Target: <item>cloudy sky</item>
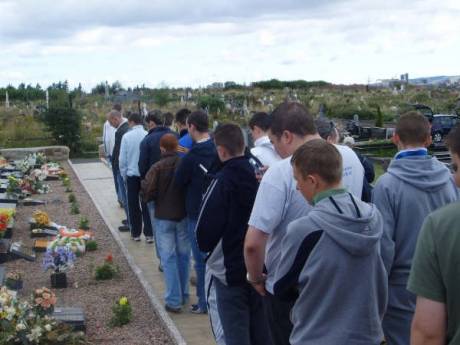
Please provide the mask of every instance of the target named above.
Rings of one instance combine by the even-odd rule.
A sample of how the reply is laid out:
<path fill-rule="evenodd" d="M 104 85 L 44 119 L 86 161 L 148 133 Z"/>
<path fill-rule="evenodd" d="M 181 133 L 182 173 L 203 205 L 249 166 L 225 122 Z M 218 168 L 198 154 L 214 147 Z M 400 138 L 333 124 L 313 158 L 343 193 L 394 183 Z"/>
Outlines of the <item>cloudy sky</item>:
<path fill-rule="evenodd" d="M 324 80 L 337 83 L 365 83 L 379 79 L 393 77 L 406 72 L 412 77 L 460 74 L 460 0 L 194 0 L 133 0 L 127 1 L 87 0 L 0 0 L 0 86 L 24 82 L 46 86 L 53 82 L 67 79 L 72 86 L 81 82 L 85 89 L 89 89 L 99 82 L 119 80 L 124 86 L 144 83 L 148 85 L 191 86 L 205 85 L 215 81 L 233 80 L 240 83 L 273 78 L 284 79 Z"/>

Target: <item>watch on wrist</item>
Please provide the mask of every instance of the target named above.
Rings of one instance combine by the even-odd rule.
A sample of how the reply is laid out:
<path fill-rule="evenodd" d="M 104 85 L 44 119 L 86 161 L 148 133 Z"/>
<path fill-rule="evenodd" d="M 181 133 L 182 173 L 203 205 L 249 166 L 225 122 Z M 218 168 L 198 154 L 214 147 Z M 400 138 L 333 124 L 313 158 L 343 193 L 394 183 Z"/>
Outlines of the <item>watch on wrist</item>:
<path fill-rule="evenodd" d="M 264 283 L 266 279 L 266 277 L 262 275 L 257 279 L 252 279 L 250 276 L 249 271 L 246 276 L 247 281 L 251 284 L 255 284 L 256 285 Z"/>

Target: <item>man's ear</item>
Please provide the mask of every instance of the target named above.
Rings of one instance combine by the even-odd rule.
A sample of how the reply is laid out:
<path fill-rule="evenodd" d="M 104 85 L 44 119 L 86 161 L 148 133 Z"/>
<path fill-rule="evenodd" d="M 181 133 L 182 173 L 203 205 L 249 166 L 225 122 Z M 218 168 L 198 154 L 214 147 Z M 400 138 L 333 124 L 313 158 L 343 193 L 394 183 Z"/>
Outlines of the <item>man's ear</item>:
<path fill-rule="evenodd" d="M 284 141 L 287 144 L 291 144 L 293 140 L 293 135 L 290 131 L 284 130 L 281 137 Z"/>

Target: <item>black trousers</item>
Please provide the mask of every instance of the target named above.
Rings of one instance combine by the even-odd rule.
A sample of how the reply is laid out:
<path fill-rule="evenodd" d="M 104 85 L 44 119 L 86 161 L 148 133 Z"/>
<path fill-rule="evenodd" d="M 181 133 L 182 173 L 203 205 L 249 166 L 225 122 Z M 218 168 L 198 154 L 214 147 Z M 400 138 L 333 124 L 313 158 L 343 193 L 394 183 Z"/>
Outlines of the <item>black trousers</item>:
<path fill-rule="evenodd" d="M 153 236 L 152 228 L 148 209 L 147 204 L 141 202 L 140 195 L 141 181 L 140 177 L 136 176 L 128 176 L 126 182 L 127 188 L 128 210 L 128 214 L 130 226 L 131 234 L 132 237 L 139 237 L 143 229 L 144 236 L 149 237 Z"/>
<path fill-rule="evenodd" d="M 274 345 L 290 345 L 289 339 L 293 328 L 293 326 L 290 320 L 290 315 L 294 302 L 289 302 L 283 301 L 267 292 L 267 294 L 264 299 L 264 305 L 268 320 L 270 331 Z"/>
<path fill-rule="evenodd" d="M 219 316 L 223 330 L 225 342 L 226 345 L 271 345 L 272 343 L 263 304 L 263 297 L 258 294 L 250 284 L 246 283 L 240 286 L 227 286 L 220 282 L 217 278 L 213 277 L 213 284 L 215 284 L 217 307 Z"/>

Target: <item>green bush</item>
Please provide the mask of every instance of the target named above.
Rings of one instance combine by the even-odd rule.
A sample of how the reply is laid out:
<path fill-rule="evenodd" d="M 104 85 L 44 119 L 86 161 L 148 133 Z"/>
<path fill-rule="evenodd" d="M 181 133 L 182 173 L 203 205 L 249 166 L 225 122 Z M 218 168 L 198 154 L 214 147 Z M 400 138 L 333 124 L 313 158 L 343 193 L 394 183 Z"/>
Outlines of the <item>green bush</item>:
<path fill-rule="evenodd" d="M 96 267 L 95 274 L 95 279 L 98 280 L 109 280 L 114 278 L 117 274 L 117 268 L 111 263 L 106 262 L 100 266 Z"/>
<path fill-rule="evenodd" d="M 80 214 L 79 204 L 76 201 L 71 204 L 71 214 L 75 215 Z"/>
<path fill-rule="evenodd" d="M 127 298 L 126 297 L 122 297 L 113 305 L 112 310 L 113 314 L 110 322 L 110 326 L 113 327 L 119 327 L 124 325 L 130 322 L 132 318 L 132 308 Z"/>
<path fill-rule="evenodd" d="M 84 216 L 80 218 L 79 227 L 80 229 L 84 229 L 85 230 L 89 229 L 89 221 L 87 217 Z"/>
<path fill-rule="evenodd" d="M 72 193 L 68 195 L 68 199 L 69 203 L 74 203 L 76 202 L 76 198 L 74 194 Z"/>
<path fill-rule="evenodd" d="M 94 251 L 98 249 L 98 245 L 96 241 L 92 240 L 88 240 L 90 241 L 87 241 L 86 246 L 86 250 L 89 251 Z"/>

